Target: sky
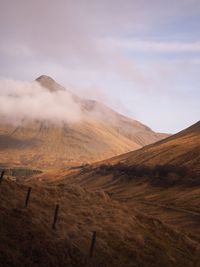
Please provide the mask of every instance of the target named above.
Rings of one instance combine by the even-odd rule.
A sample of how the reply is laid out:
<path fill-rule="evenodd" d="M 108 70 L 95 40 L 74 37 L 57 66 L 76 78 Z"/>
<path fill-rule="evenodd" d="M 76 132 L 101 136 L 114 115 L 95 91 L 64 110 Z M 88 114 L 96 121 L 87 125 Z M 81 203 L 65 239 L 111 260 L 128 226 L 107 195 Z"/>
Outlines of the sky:
<path fill-rule="evenodd" d="M 84 97 L 98 100 L 108 105 L 119 112 L 142 122 L 156 131 L 174 133 L 189 126 L 199 120 L 200 114 L 200 6 L 200 0 L 100 0 L 14 0 L 0 0 L 0 80 L 9 79 L 21 81 L 31 81 L 43 74 L 48 75 L 70 90 Z"/>

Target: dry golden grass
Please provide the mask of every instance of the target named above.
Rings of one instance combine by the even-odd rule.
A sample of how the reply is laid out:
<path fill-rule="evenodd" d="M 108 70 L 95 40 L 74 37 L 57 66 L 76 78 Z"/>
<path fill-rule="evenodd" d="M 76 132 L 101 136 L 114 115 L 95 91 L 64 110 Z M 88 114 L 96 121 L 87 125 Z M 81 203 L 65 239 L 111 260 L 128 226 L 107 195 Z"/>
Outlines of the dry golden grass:
<path fill-rule="evenodd" d="M 187 166 L 191 170 L 198 174 L 200 173 L 200 121 L 188 128 L 172 136 L 160 141 L 156 143 L 145 147 L 136 151 L 121 155 L 105 162 L 105 163 L 109 163 L 114 164 L 120 162 L 122 162 L 127 165 L 147 165 L 154 166 L 158 164 L 162 165 L 171 164 L 181 166 Z"/>
<path fill-rule="evenodd" d="M 159 135 L 151 131 L 140 130 L 140 134 L 145 136 L 143 141 L 134 140 L 134 135 L 136 136 L 138 133 L 133 134 L 129 137 L 122 133 L 111 124 L 93 119 L 89 119 L 78 123 L 61 125 L 56 126 L 54 125 L 45 126 L 45 123 L 38 122 L 18 127 L 0 125 L 0 163 L 9 166 L 24 166 L 53 169 L 60 167 L 71 166 L 79 164 L 98 161 L 130 151 L 140 148 L 143 144 L 147 144 L 153 142 L 162 138 L 162 135 Z M 131 131 L 134 126 L 129 126 Z M 132 121 L 130 119 L 129 125 Z"/>
<path fill-rule="evenodd" d="M 0 227 L 1 242 L 0 245 L 0 258 L 1 266 L 21 266 L 53 266 L 118 266 L 122 267 L 129 266 L 162 266 L 166 267 L 177 266 L 199 266 L 199 252 L 198 242 L 190 238 L 184 233 L 162 222 L 158 219 L 146 215 L 142 212 L 130 209 L 127 205 L 114 200 L 101 190 L 95 191 L 83 188 L 78 185 L 70 185 L 60 181 L 48 183 L 31 182 L 32 192 L 28 209 L 23 208 L 27 187 L 31 184 L 21 184 L 4 180 L 0 187 L 1 192 L 0 209 L 1 216 Z M 97 231 L 97 240 L 93 259 L 89 261 L 88 256 L 92 233 L 92 231 Z M 57 226 L 57 230 L 52 230 L 51 228 L 55 203 L 60 203 L 60 208 Z"/>
<path fill-rule="evenodd" d="M 200 244 L 200 232 L 199 228 L 200 218 L 200 185 L 199 176 L 200 160 L 199 162 L 200 148 L 199 144 L 200 140 L 200 122 L 182 132 L 167 139 L 134 152 L 89 166 L 85 166 L 75 169 L 57 172 L 56 180 L 53 178 L 55 174 L 44 174 L 38 176 L 45 181 L 51 180 L 58 185 L 61 183 L 66 186 L 75 185 L 94 192 L 102 190 L 109 196 L 112 201 L 116 200 L 120 203 L 127 206 L 129 213 L 135 216 L 139 214 L 145 217 L 150 216 L 152 220 L 157 220 L 165 226 L 170 226 L 174 231 L 178 231 L 181 235 L 186 236 L 194 243 L 198 251 Z M 141 166 L 149 166 L 150 170 L 153 170 L 154 166 L 160 164 L 165 167 L 169 164 L 174 164 L 174 168 L 168 167 L 169 172 L 163 176 L 157 175 L 153 172 L 148 175 L 146 174 L 137 176 L 138 172 L 133 169 L 133 163 L 136 167 Z M 181 175 L 175 172 L 184 165 L 187 169 L 186 174 Z M 194 261 L 192 266 L 199 266 Z M 163 236 L 167 233 L 163 228 Z M 184 266 L 188 266 L 184 258 Z M 176 266 L 172 262 L 170 266 Z M 123 162 L 122 166 L 117 163 Z M 199 261 L 200 256 L 196 257 Z M 154 265 L 157 266 L 166 266 L 164 265 Z"/>
<path fill-rule="evenodd" d="M 180 133 L 165 140 L 137 151 L 106 161 L 97 164 L 82 166 L 65 170 L 54 170 L 35 175 L 25 182 L 20 183 L 4 180 L 0 187 L 0 211 L 1 215 L 0 228 L 0 233 L 2 240 L 0 247 L 0 261 L 3 266 L 21 267 L 26 266 L 40 266 L 44 267 L 55 266 L 81 266 L 156 267 L 200 267 L 200 187 L 198 182 L 199 166 L 199 122 L 192 127 Z M 183 177 L 177 177 L 177 173 L 168 173 L 162 176 L 139 175 L 131 169 L 135 163 L 144 167 L 144 163 L 152 168 L 159 163 L 164 166 L 172 162 L 177 167 L 185 165 L 189 172 Z M 97 231 L 97 241 L 93 260 L 88 260 L 92 231 Z M 56 232 L 51 229 L 54 209 L 56 202 L 60 204 L 59 218 Z M 31 185 L 33 189 L 28 209 L 23 208 L 27 187 Z M 118 162 L 123 162 L 125 169 L 121 169 Z M 195 183 L 187 181 L 194 177 Z M 173 184 L 169 183 L 172 178 Z"/>

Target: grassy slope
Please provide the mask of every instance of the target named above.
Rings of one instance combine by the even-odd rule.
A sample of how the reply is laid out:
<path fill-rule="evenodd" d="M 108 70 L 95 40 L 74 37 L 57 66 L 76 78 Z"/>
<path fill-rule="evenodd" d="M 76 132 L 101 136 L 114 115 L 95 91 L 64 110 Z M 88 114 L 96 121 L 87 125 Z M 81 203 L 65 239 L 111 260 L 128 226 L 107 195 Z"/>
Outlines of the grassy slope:
<path fill-rule="evenodd" d="M 122 162 L 128 165 L 136 165 L 134 164 L 140 165 L 144 164 L 145 165 L 149 165 L 153 166 L 154 165 L 159 164 L 163 165 L 170 164 L 181 166 L 186 166 L 197 173 L 199 173 L 200 171 L 200 122 L 198 122 L 190 127 L 172 136 L 151 145 L 149 145 L 136 151 L 125 154 L 107 161 L 106 163 L 110 163 L 114 164 L 115 163 Z"/>
<path fill-rule="evenodd" d="M 0 233 L 1 237 L 0 250 L 0 258 L 1 266 L 21 266 L 38 266 L 42 267 L 53 266 L 134 266 L 161 266 L 166 267 L 177 266 L 199 266 L 199 257 L 198 242 L 191 239 L 184 233 L 162 222 L 158 219 L 148 216 L 142 212 L 130 210 L 127 205 L 114 200 L 100 190 L 96 192 L 74 185 L 68 185 L 60 181 L 44 184 L 32 183 L 33 190 L 31 197 L 30 204 L 28 209 L 23 209 L 24 199 L 27 185 L 4 181 L 1 186 L 0 205 L 1 220 L 0 221 Z M 93 260 L 88 260 L 88 256 L 92 231 L 97 231 L 97 241 Z M 59 203 L 60 207 L 59 218 L 56 231 L 51 230 L 52 217 L 55 203 Z"/>
<path fill-rule="evenodd" d="M 94 119 L 90 119 L 76 124 L 68 124 L 57 126 L 52 125 L 46 126 L 42 122 L 37 122 L 24 126 L 16 127 L 8 125 L 0 125 L 0 163 L 8 165 L 25 166 L 43 168 L 48 168 L 63 167 L 69 165 L 75 165 L 83 163 L 99 161 L 117 155 L 140 148 L 144 144 L 151 143 L 163 137 L 149 130 L 143 132 L 133 133 L 132 135 L 124 134 L 117 128 L 109 123 L 105 122 L 101 122 Z M 130 121 L 125 123 L 130 127 L 129 132 L 133 128 L 139 126 L 129 125 Z M 140 133 L 143 139 L 137 138 Z"/>
<path fill-rule="evenodd" d="M 125 172 L 105 171 L 100 169 L 98 163 L 91 166 L 68 170 L 50 172 L 38 175 L 25 184 L 20 184 L 4 181 L 0 188 L 1 192 L 0 210 L 1 214 L 1 225 L 0 229 L 3 242 L 0 248 L 0 261 L 6 266 L 35 266 L 81 266 L 117 266 L 122 267 L 129 266 L 158 267 L 162 266 L 166 267 L 179 266 L 196 267 L 200 266 L 200 233 L 199 228 L 200 208 L 200 191 L 199 186 L 192 186 L 188 187 L 185 183 L 171 186 L 163 186 L 151 183 L 151 180 L 157 177 L 136 177 Z M 187 166 L 192 169 L 193 173 L 198 173 L 199 167 L 198 155 L 199 123 L 191 128 L 164 141 L 129 154 L 118 157 L 128 166 L 140 160 L 142 150 L 149 165 L 173 162 L 181 165 L 184 158 Z M 86 263 L 92 230 L 97 230 L 97 244 L 94 261 Z M 59 217 L 58 230 L 54 233 L 51 229 L 52 214 L 54 207 L 57 202 L 61 205 Z M 28 186 L 31 182 L 33 189 L 33 194 L 31 198 L 31 204 L 28 210 L 22 209 L 25 192 L 24 186 Z M 154 151 L 158 151 L 159 155 L 154 154 L 154 162 L 148 157 Z M 169 152 L 159 153 L 168 146 Z M 117 158 L 107 162 L 108 164 L 117 162 Z"/>
<path fill-rule="evenodd" d="M 7 134 L 3 128 L 0 137 L 0 155 L 1 163 L 7 165 L 14 165 L 18 166 L 22 165 L 26 166 L 44 168 L 52 168 L 83 163 L 86 162 L 91 162 L 97 160 L 102 160 L 111 156 L 119 154 L 123 152 L 133 150 L 139 148 L 139 145 L 119 134 L 111 127 L 107 125 L 93 121 L 76 124 L 57 127 L 53 126 L 43 128 L 41 123 L 36 123 L 30 126 L 17 128 L 15 132 L 13 127 L 6 127 Z"/>
<path fill-rule="evenodd" d="M 184 231 L 194 240 L 200 243 L 200 232 L 199 228 L 200 208 L 200 197 L 199 176 L 200 160 L 199 162 L 200 148 L 199 144 L 200 140 L 200 122 L 187 129 L 171 137 L 152 145 L 146 147 L 137 151 L 126 154 L 102 163 L 105 165 L 114 164 L 121 162 L 128 167 L 136 164 L 137 166 L 146 164 L 152 166 L 159 164 L 175 164 L 177 167 L 186 165 L 189 171 L 184 178 L 182 177 L 176 178 L 176 182 L 171 185 L 168 183 L 177 174 L 171 173 L 164 177 L 150 176 L 146 175 L 138 177 L 135 173 L 127 173 L 118 169 L 118 167 L 109 169 L 99 168 L 100 164 L 78 169 L 72 173 L 60 173 L 60 180 L 66 184 L 75 184 L 91 190 L 103 190 L 111 196 L 112 198 L 124 203 L 132 210 L 142 211 L 151 216 L 160 220 L 164 223 L 170 224 L 177 229 Z M 196 183 L 190 183 L 191 179 L 194 175 Z M 44 173 L 43 180 L 47 179 Z"/>

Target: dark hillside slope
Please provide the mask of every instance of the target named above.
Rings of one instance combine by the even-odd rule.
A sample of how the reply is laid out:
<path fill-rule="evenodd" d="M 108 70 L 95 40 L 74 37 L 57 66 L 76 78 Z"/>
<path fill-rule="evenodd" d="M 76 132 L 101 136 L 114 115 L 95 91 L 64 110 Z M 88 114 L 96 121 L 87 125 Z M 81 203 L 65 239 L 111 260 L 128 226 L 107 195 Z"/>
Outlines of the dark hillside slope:
<path fill-rule="evenodd" d="M 95 192 L 81 188 L 80 186 L 66 186 L 62 183 L 36 184 L 32 183 L 32 193 L 28 209 L 23 208 L 25 195 L 28 184 L 21 184 L 4 180 L 1 185 L 0 206 L 0 233 L 1 237 L 0 250 L 0 260 L 1 266 L 8 267 L 23 267 L 28 266 L 53 267 L 74 266 L 78 267 L 85 266 L 92 266 L 147 267 L 161 266 L 165 267 L 200 266 L 198 243 L 191 240 L 187 235 L 167 225 L 159 220 L 145 215 L 144 213 L 130 210 L 126 205 L 113 200 L 106 194 L 101 191 Z M 89 250 L 91 241 L 92 231 L 97 231 L 97 239 L 93 259 L 88 259 Z M 51 230 L 55 202 L 60 204 L 58 220 L 56 230 Z"/>

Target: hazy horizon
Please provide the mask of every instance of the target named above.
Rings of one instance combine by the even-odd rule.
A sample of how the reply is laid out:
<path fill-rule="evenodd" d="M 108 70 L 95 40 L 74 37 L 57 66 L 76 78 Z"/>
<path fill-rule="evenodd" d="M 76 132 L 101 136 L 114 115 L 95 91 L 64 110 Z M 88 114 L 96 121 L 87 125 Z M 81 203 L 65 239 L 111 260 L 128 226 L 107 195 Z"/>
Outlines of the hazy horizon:
<path fill-rule="evenodd" d="M 200 35 L 199 31 L 200 17 L 200 2 L 195 0 L 167 1 L 155 0 L 99 1 L 57 1 L 20 1 L 0 0 L 0 30 L 1 34 L 0 53 L 0 80 L 9 79 L 25 81 L 31 81 L 43 74 L 48 75 L 67 88 L 75 93 L 88 98 L 99 100 L 119 112 L 142 122 L 156 131 L 174 133 L 187 127 L 199 120 L 200 116 L 199 102 L 200 94 L 200 78 L 199 74 L 200 64 Z"/>

